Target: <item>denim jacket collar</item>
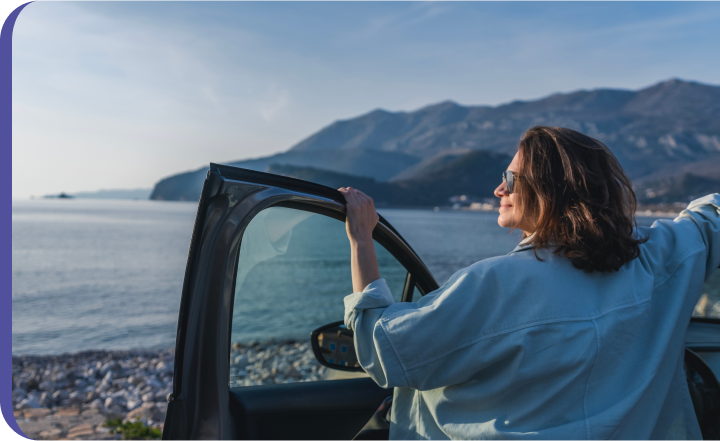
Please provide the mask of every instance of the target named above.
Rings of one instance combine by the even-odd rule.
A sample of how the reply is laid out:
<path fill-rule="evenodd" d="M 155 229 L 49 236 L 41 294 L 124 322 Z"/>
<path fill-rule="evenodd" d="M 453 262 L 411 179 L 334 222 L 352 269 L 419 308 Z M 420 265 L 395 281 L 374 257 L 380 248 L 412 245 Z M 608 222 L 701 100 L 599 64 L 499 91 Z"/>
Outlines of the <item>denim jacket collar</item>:
<path fill-rule="evenodd" d="M 534 232 L 533 234 L 522 240 L 508 255 L 518 252 L 527 250 L 531 249 L 535 247 L 535 245 L 528 242 L 532 239 L 533 235 L 534 237 Z"/>

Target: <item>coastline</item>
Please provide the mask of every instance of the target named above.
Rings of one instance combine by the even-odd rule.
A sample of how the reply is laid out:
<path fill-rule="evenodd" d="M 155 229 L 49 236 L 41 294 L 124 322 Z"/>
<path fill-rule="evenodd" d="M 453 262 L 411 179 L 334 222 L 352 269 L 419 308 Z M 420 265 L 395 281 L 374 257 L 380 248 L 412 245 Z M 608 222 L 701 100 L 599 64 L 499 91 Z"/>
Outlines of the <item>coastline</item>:
<path fill-rule="evenodd" d="M 22 431 L 32 439 L 120 439 L 120 434 L 111 434 L 103 425 L 106 420 L 141 421 L 144 425 L 162 430 L 167 408 L 167 397 L 172 391 L 172 378 L 174 366 L 174 348 L 157 350 L 91 351 L 54 355 L 21 355 L 12 357 L 12 403 L 15 417 Z M 233 343 L 230 357 L 230 387 L 320 380 L 326 378 L 326 368 L 317 363 L 309 342 L 286 341 L 270 342 L 247 344 Z"/>

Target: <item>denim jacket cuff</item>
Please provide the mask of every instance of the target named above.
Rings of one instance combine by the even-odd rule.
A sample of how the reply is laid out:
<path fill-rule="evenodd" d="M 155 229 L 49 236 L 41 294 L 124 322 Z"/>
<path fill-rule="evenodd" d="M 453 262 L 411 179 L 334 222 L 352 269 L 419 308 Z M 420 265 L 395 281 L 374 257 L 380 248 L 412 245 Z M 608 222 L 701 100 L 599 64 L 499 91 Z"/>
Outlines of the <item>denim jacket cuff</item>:
<path fill-rule="evenodd" d="M 354 293 L 349 295 L 344 298 L 345 312 L 344 319 L 346 327 L 351 330 L 354 330 L 354 321 L 357 310 L 380 308 L 384 308 L 394 303 L 392 296 L 385 279 L 380 278 L 367 285 L 363 291 Z"/>

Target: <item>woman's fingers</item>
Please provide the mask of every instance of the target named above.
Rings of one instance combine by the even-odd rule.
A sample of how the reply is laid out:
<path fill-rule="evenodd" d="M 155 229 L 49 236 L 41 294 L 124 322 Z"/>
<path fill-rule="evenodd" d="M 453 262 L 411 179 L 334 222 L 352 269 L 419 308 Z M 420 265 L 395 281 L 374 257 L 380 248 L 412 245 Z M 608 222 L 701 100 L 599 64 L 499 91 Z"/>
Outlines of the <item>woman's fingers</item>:
<path fill-rule="evenodd" d="M 362 207 L 370 209 L 370 208 L 374 209 L 374 203 L 373 199 L 361 191 L 350 187 L 342 187 L 337 190 L 342 193 L 346 200 L 347 205 L 353 208 L 362 206 Z"/>
<path fill-rule="evenodd" d="M 345 201 L 349 203 L 355 199 L 355 194 L 349 188 L 345 187 L 341 187 L 339 190 L 341 194 L 345 197 Z"/>
<path fill-rule="evenodd" d="M 360 191 L 351 187 L 342 187 L 338 189 L 345 198 L 347 203 L 353 205 L 360 205 L 364 203 L 369 199 L 372 200 L 369 197 Z"/>
<path fill-rule="evenodd" d="M 373 200 L 368 196 L 359 190 L 349 187 L 342 187 L 338 189 L 345 198 L 347 211 L 347 217 L 346 221 L 348 234 L 351 240 L 365 240 L 372 235 L 372 231 L 377 223 L 379 218 L 375 209 Z"/>

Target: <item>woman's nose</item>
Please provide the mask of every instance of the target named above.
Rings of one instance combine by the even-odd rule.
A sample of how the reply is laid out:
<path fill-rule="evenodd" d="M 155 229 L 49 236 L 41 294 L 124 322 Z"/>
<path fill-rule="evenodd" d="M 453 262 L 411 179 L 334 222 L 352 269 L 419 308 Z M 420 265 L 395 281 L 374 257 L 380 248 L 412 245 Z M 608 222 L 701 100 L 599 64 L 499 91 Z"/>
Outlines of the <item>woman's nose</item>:
<path fill-rule="evenodd" d="M 495 189 L 494 194 L 496 197 L 501 198 L 504 196 L 510 195 L 509 194 L 505 181 L 504 181 Z"/>

